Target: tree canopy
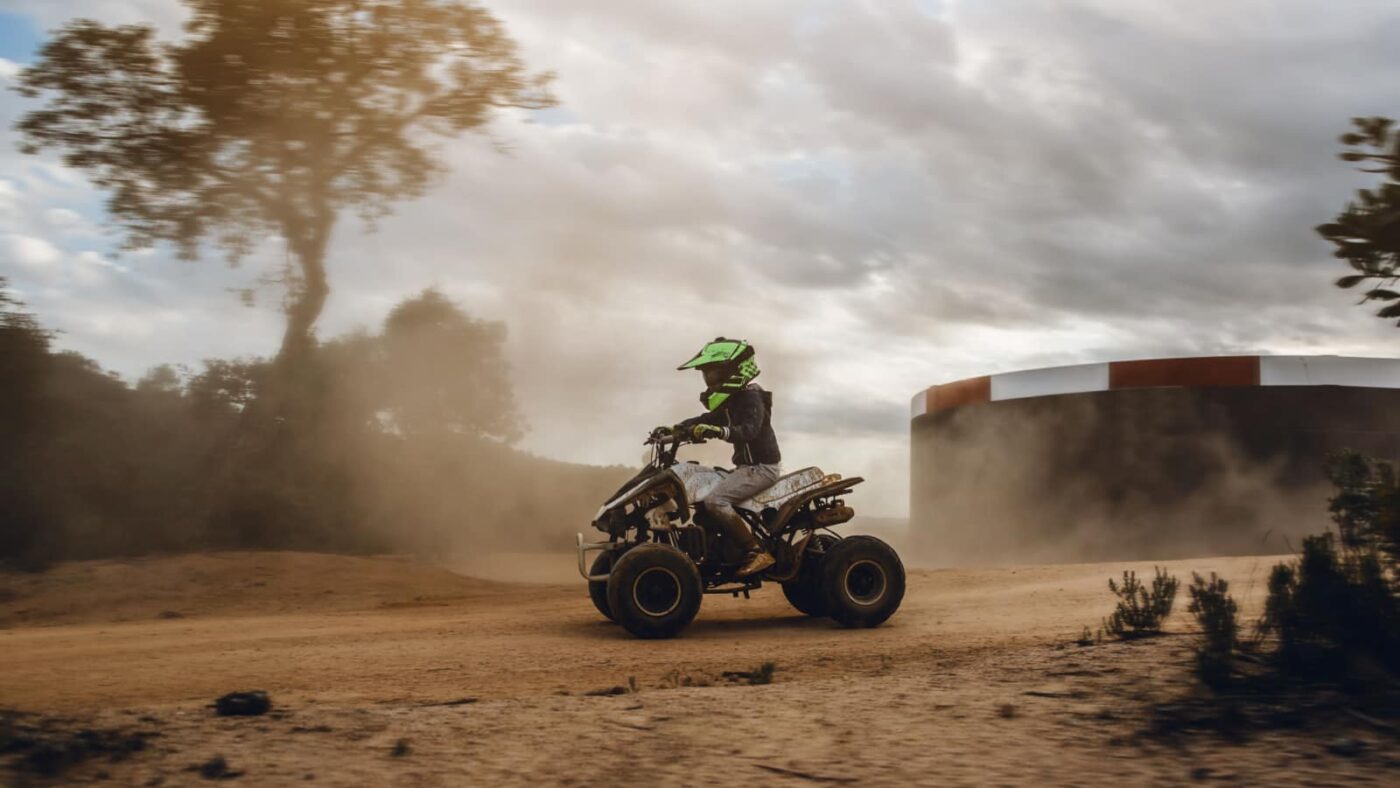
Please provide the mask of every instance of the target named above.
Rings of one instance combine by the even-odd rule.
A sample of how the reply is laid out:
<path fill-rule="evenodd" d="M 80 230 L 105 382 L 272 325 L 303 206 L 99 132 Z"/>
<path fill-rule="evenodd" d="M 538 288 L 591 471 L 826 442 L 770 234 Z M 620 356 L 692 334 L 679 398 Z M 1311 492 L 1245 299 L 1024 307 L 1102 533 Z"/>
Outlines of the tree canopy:
<path fill-rule="evenodd" d="M 510 443 L 521 436 L 521 420 L 513 406 L 514 399 L 504 353 L 505 328 L 501 324 L 475 320 L 467 316 L 440 292 L 432 288 L 396 306 L 386 319 L 381 339 L 385 402 L 391 410 L 396 428 L 411 433 L 442 430 L 480 435 Z"/>
<path fill-rule="evenodd" d="M 483 127 L 500 107 L 549 107 L 548 74 L 529 74 L 504 26 L 485 9 L 453 0 L 183 0 L 192 12 L 183 42 L 160 45 L 148 26 L 109 27 L 87 19 L 70 22 L 42 47 L 37 62 L 20 73 L 19 92 L 46 102 L 19 120 L 23 151 L 59 148 L 67 165 L 87 171 L 95 184 L 111 193 L 106 206 L 132 248 L 171 242 L 184 258 L 196 258 L 207 245 L 221 248 L 235 265 L 266 234 L 281 236 L 293 261 L 279 278 L 288 288 L 286 331 L 279 356 L 285 359 L 307 344 L 329 292 L 325 251 L 337 218 L 348 208 L 370 221 L 385 215 L 394 201 L 421 195 L 441 166 L 428 140 Z"/>
<path fill-rule="evenodd" d="M 1361 302 L 1380 301 L 1386 304 L 1376 313 L 1379 317 L 1396 320 L 1400 326 L 1400 292 L 1393 288 L 1400 276 L 1400 133 L 1393 120 L 1383 117 L 1353 118 L 1355 129 L 1339 139 L 1349 149 L 1338 155 L 1345 161 L 1366 163 L 1375 166 L 1363 167 L 1363 171 L 1383 176 L 1382 182 L 1373 188 L 1359 190 L 1356 196 L 1334 220 L 1315 228 L 1321 236 L 1335 245 L 1334 255 L 1348 263 L 1354 272 L 1336 280 L 1337 287 L 1348 288 L 1366 285 Z"/>

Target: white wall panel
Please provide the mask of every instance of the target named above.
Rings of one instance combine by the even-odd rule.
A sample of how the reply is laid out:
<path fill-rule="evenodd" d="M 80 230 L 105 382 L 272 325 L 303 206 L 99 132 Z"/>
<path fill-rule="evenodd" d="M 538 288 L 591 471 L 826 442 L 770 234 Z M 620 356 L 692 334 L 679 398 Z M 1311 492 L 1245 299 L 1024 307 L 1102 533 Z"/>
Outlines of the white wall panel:
<path fill-rule="evenodd" d="M 1400 359 L 1329 356 L 1260 356 L 1260 384 L 1268 386 L 1291 386 L 1328 385 L 1383 388 L 1400 388 Z M 1032 397 L 1109 390 L 1109 363 L 1100 363 L 1006 373 L 990 376 L 990 398 L 994 401 Z M 912 397 L 910 410 L 911 420 L 927 413 L 929 391 L 925 390 Z"/>
<path fill-rule="evenodd" d="M 927 413 L 927 407 L 928 391 L 924 390 L 915 395 L 911 401 L 910 416 L 911 420 Z"/>
<path fill-rule="evenodd" d="M 1100 363 L 1034 370 L 1029 370 L 991 376 L 991 399 L 995 401 L 1028 397 L 1107 390 L 1109 379 L 1109 364 Z"/>
<path fill-rule="evenodd" d="M 1260 385 L 1335 385 L 1365 387 L 1400 388 L 1400 359 L 1362 358 L 1331 356 L 1262 356 L 1260 360 Z"/>

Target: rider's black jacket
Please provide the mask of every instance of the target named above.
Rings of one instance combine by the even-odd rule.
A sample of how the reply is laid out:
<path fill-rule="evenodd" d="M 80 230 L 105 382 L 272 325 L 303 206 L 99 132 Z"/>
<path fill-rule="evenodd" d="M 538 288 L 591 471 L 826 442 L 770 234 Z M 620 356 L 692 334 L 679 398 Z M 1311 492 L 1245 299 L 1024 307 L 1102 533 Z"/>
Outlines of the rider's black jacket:
<path fill-rule="evenodd" d="M 734 444 L 733 462 L 738 465 L 777 464 L 782 460 L 776 437 L 771 425 L 772 394 L 756 385 L 752 384 L 731 395 L 715 410 L 681 422 L 680 427 L 689 428 L 697 424 L 708 424 L 725 428 L 723 439 Z"/>

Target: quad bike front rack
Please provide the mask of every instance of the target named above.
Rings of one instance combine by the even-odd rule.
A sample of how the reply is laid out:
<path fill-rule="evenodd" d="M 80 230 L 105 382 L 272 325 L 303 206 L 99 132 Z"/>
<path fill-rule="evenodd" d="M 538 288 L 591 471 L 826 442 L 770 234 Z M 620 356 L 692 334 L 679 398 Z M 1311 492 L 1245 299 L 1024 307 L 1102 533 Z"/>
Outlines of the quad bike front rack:
<path fill-rule="evenodd" d="M 615 548 L 618 543 L 612 541 L 596 542 L 585 542 L 582 533 L 577 533 L 577 558 L 579 574 L 587 581 L 606 581 L 611 573 L 593 575 L 589 574 L 586 558 L 587 553 L 593 551 L 602 551 Z"/>

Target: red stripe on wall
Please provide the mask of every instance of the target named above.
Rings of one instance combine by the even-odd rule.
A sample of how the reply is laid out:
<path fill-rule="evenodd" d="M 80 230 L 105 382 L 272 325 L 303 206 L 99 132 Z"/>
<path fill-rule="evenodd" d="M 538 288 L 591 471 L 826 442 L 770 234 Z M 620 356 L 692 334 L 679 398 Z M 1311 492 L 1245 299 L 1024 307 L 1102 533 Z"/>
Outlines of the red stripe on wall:
<path fill-rule="evenodd" d="M 933 387 L 928 390 L 927 395 L 928 413 L 968 404 L 981 403 L 990 401 L 990 376 L 982 376 L 958 381 Z"/>
<path fill-rule="evenodd" d="M 1257 386 L 1260 380 L 1260 364 L 1258 356 L 1234 356 L 1109 362 L 1109 389 L 1156 387 L 1202 387 Z"/>

